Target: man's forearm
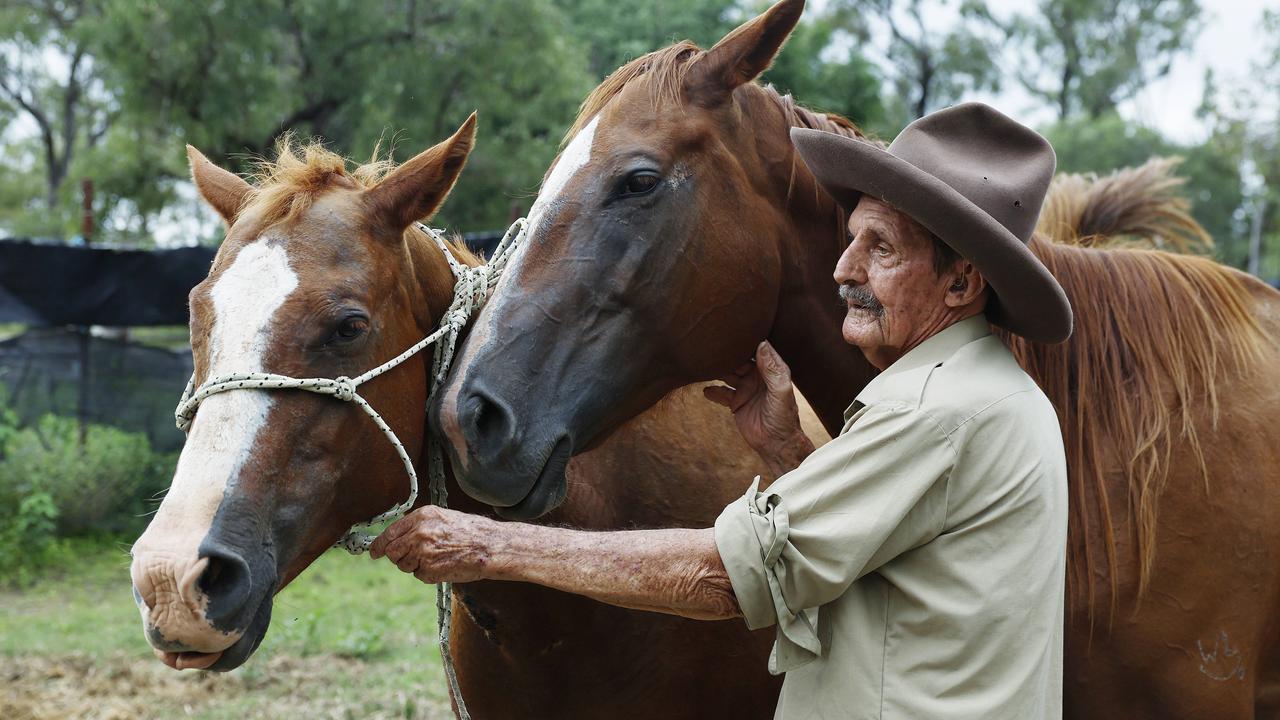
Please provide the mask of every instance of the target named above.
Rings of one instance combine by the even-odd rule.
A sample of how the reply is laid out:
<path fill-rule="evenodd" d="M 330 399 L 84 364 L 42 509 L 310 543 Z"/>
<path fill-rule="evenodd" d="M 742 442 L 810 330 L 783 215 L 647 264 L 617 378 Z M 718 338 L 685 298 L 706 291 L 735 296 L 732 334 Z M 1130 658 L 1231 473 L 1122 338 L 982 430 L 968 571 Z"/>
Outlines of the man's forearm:
<path fill-rule="evenodd" d="M 605 532 L 582 531 L 517 523 L 498 523 L 488 543 L 491 550 L 484 575 L 488 579 L 530 582 L 577 594 L 622 607 L 668 613 L 696 619 L 724 619 L 741 615 L 726 569 L 716 549 L 713 530 L 670 529 Z"/>

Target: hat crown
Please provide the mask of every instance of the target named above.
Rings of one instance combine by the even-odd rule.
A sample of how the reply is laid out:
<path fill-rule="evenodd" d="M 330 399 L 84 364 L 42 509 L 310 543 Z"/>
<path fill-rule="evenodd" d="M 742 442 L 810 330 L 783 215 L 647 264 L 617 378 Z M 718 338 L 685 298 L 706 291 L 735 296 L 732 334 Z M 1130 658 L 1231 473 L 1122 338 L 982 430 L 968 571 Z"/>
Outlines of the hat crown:
<path fill-rule="evenodd" d="M 927 115 L 908 125 L 889 146 L 888 152 L 943 181 L 1006 228 L 1023 243 L 1028 242 L 1034 230 L 1056 166 L 1056 156 L 1050 144 L 1039 134 L 982 103 L 966 103 Z"/>

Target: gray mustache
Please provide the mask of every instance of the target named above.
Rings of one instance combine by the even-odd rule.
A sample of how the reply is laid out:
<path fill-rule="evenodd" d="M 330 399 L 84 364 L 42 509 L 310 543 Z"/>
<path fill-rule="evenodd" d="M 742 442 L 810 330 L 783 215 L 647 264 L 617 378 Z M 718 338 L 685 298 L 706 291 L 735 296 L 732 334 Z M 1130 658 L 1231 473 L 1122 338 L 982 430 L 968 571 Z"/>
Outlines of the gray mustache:
<path fill-rule="evenodd" d="M 884 309 L 881 303 L 865 285 L 844 284 L 839 287 L 839 295 L 846 305 L 852 304 L 859 305 L 878 316 L 883 314 Z"/>

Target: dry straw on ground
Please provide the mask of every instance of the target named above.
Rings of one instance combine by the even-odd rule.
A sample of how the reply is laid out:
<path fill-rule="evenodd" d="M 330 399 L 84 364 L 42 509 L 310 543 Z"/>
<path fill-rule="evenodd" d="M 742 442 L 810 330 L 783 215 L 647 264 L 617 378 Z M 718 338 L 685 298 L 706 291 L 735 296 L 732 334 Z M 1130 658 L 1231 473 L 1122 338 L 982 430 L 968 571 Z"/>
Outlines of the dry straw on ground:
<path fill-rule="evenodd" d="M 417 676 L 411 665 L 391 666 L 325 655 L 308 657 L 278 656 L 267 659 L 260 672 L 221 674 L 201 672 L 176 673 L 157 662 L 119 654 L 102 661 L 81 655 L 56 657 L 34 656 L 0 657 L 0 718 L 7 720 L 134 720 L 140 718 L 200 717 L 249 719 L 254 718 L 414 718 L 434 720 L 452 717 L 446 704 L 429 697 L 426 686 L 437 678 Z M 406 678 L 402 688 L 389 697 L 371 698 L 359 691 L 362 677 L 391 672 Z M 247 694 L 252 692 L 253 700 L 246 703 Z"/>

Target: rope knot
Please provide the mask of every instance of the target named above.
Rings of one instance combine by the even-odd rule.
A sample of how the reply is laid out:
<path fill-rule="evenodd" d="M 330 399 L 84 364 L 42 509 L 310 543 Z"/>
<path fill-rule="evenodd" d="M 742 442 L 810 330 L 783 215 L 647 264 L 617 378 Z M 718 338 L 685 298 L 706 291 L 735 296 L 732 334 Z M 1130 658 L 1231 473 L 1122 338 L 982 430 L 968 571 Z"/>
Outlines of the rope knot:
<path fill-rule="evenodd" d="M 356 395 L 356 385 L 348 376 L 340 376 L 334 380 L 334 397 L 344 402 L 352 402 Z"/>
<path fill-rule="evenodd" d="M 445 318 L 445 323 L 456 330 L 461 330 L 467 323 L 469 316 L 468 312 L 461 308 L 457 308 L 450 311 Z"/>

